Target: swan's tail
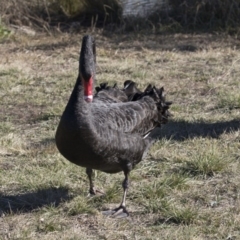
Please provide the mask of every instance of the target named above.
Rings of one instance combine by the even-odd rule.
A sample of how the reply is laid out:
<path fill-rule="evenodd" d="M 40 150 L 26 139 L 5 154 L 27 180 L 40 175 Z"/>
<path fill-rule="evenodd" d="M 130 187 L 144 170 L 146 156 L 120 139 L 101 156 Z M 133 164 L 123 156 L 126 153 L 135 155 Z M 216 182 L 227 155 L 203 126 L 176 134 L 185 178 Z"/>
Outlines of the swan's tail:
<path fill-rule="evenodd" d="M 155 102 L 158 109 L 158 122 L 161 124 L 165 124 L 168 122 L 168 118 L 173 115 L 169 112 L 170 105 L 173 103 L 165 100 L 164 87 L 158 88 L 150 84 L 147 87 L 143 92 L 136 88 L 136 83 L 132 81 L 128 80 L 130 83 L 125 87 L 123 91 L 125 91 L 127 94 L 129 101 L 136 101 L 141 99 L 146 96 L 148 96 L 152 98 Z"/>

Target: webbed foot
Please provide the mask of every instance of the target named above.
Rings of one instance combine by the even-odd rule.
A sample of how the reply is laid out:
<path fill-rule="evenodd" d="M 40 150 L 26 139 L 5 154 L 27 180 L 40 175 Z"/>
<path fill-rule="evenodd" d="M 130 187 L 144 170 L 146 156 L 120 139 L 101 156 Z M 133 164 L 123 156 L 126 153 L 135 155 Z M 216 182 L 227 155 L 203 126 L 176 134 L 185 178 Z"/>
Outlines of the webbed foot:
<path fill-rule="evenodd" d="M 129 216 L 129 212 L 127 211 L 126 207 L 122 206 L 119 206 L 119 207 L 112 210 L 102 211 L 102 214 L 108 216 L 112 217 L 113 218 L 125 218 Z"/>
<path fill-rule="evenodd" d="M 101 196 L 105 195 L 105 192 L 97 189 L 90 189 L 89 192 L 88 197 Z"/>

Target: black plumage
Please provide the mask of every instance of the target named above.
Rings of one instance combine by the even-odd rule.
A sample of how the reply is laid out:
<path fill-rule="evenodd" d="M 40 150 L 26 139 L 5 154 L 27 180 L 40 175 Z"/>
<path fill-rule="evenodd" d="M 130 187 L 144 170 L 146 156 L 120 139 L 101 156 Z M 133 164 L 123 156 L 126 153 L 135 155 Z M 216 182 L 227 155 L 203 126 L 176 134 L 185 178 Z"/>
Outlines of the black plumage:
<path fill-rule="evenodd" d="M 109 103 L 126 102 L 128 101 L 128 97 L 125 92 L 119 89 L 116 84 L 112 87 L 107 85 L 109 84 L 105 83 L 101 83 L 99 87 L 98 85 L 95 89 L 96 89 L 96 93 L 94 96 L 93 100 L 94 102 L 99 101 L 107 102 Z"/>
<path fill-rule="evenodd" d="M 106 84 L 96 88 L 96 93 L 92 99 L 91 95 L 95 78 L 96 61 L 95 44 L 93 37 L 87 35 L 83 39 L 80 57 L 79 74 L 76 83 L 66 107 L 62 115 L 56 134 L 56 144 L 58 149 L 63 156 L 70 161 L 80 166 L 85 167 L 90 183 L 90 194 L 96 194 L 93 182 L 93 169 L 99 170 L 108 173 L 115 173 L 123 171 L 125 178 L 123 182 L 124 195 L 120 206 L 112 211 L 111 214 L 121 216 L 128 216 L 125 204 L 126 193 L 128 188 L 128 177 L 130 172 L 134 167 L 138 163 L 144 158 L 149 148 L 155 140 L 151 136 L 151 131 L 167 122 L 169 114 L 168 110 L 170 102 L 166 103 L 163 94 L 163 89 L 157 89 L 151 86 L 148 91 L 142 92 L 133 88 L 126 93 L 127 86 L 120 90 L 117 86 L 109 87 Z M 134 94 L 138 94 L 133 102 Z M 131 99 L 128 98 L 131 94 Z"/>

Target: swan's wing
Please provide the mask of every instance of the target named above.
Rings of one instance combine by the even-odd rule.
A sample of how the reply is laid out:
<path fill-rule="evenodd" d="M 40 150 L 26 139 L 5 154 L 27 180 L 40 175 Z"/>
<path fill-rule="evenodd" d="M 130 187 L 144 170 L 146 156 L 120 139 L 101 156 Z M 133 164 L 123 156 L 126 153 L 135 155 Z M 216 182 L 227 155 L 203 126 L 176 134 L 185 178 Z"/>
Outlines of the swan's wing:
<path fill-rule="evenodd" d="M 109 84 L 106 83 L 102 83 L 94 89 L 96 89 L 96 94 L 94 95 L 93 102 L 99 102 L 110 103 L 114 103 L 127 102 L 128 100 L 128 98 L 125 92 L 124 91 L 119 89 L 116 84 L 112 87 L 107 85 Z"/>
<path fill-rule="evenodd" d="M 114 129 L 121 132 L 126 133 L 136 133 L 144 135 L 160 124 L 158 118 L 159 112 L 157 107 L 153 99 L 149 97 L 145 97 L 137 101 L 133 102 L 119 103 L 109 103 L 111 104 L 103 103 L 92 103 L 91 112 L 93 117 L 92 118 L 93 123 L 96 128 L 107 128 Z"/>

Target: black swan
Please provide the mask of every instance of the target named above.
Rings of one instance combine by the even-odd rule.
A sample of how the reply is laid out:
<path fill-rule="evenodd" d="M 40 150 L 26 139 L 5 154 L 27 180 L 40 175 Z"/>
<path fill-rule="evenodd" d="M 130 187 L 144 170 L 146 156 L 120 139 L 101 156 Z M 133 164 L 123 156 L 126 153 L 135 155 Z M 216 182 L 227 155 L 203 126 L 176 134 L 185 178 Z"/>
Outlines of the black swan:
<path fill-rule="evenodd" d="M 153 130 L 159 127 L 166 122 L 170 114 L 168 110 L 171 102 L 166 102 L 163 93 L 163 88 L 158 89 L 150 85 L 144 92 L 136 90 L 135 83 L 130 80 L 126 81 L 123 89 L 119 89 L 117 86 L 109 87 L 103 84 L 96 88 L 96 94 L 93 96 L 93 90 L 95 77 L 96 54 L 94 37 L 87 35 L 83 37 L 79 63 L 79 73 L 75 85 L 61 119 L 56 132 L 56 144 L 59 151 L 65 158 L 79 166 L 86 168 L 86 171 L 90 184 L 89 194 L 96 194 L 97 190 L 94 188 L 93 177 L 93 169 L 99 170 L 108 173 L 115 173 L 123 171 L 125 177 L 122 185 L 124 192 L 120 206 L 116 209 L 104 212 L 104 214 L 110 214 L 114 217 L 125 217 L 129 215 L 125 203 L 128 186 L 128 179 L 130 171 L 145 157 L 150 146 L 156 141 L 153 137 Z"/>

